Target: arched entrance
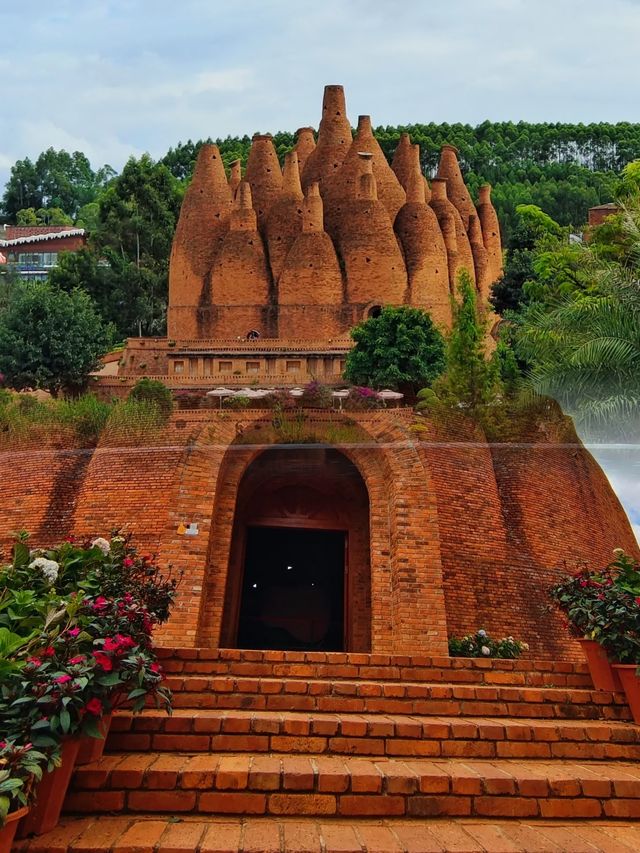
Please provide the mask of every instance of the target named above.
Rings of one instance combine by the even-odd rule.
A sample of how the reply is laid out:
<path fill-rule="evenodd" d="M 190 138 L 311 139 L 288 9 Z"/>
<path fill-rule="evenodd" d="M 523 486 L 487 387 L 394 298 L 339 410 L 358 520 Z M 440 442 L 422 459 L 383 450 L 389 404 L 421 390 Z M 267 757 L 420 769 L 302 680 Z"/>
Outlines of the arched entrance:
<path fill-rule="evenodd" d="M 354 464 L 336 449 L 316 446 L 281 446 L 263 451 L 247 468 L 238 487 L 223 616 L 222 644 L 229 647 L 334 651 L 369 651 L 371 646 L 371 597 L 369 543 L 369 498 L 363 479 Z"/>

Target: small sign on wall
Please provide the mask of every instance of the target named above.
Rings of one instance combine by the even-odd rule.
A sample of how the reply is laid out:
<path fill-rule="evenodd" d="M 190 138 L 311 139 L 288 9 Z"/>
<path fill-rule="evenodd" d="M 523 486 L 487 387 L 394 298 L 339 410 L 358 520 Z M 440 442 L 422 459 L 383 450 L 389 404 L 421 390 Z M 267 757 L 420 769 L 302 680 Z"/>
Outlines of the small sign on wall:
<path fill-rule="evenodd" d="M 188 523 L 180 522 L 177 528 L 178 534 L 188 536 L 197 536 L 199 532 L 198 524 L 194 522 Z"/>

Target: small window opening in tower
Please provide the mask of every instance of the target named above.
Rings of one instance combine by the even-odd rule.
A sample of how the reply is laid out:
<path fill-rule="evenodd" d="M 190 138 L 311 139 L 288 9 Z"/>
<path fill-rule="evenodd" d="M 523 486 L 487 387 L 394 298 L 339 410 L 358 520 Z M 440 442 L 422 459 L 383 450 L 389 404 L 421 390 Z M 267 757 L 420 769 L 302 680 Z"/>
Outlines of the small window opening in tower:
<path fill-rule="evenodd" d="M 382 312 L 382 305 L 374 305 L 369 309 L 367 314 L 368 318 L 376 318 L 380 316 Z"/>
<path fill-rule="evenodd" d="M 248 340 L 256 340 L 260 338 L 260 332 L 254 329 L 247 331 L 246 338 Z"/>

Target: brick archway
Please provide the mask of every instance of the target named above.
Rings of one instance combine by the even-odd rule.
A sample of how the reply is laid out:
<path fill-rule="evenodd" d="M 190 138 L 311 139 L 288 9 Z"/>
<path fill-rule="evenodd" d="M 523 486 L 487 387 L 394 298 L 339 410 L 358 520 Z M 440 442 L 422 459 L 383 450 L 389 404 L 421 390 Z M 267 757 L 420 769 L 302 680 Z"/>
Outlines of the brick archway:
<path fill-rule="evenodd" d="M 369 542 L 371 565 L 371 649 L 377 653 L 412 653 L 447 654 L 447 633 L 438 530 L 437 506 L 430 480 L 413 443 L 397 417 L 381 413 L 352 416 L 366 438 L 364 442 L 335 445 L 358 469 L 367 490 L 370 505 Z M 254 411 L 204 427 L 185 460 L 169 523 L 176 526 L 181 519 L 199 523 L 199 537 L 188 541 L 177 535 L 167 536 L 161 557 L 185 571 L 185 580 L 171 620 L 161 633 L 162 642 L 218 647 L 222 642 L 221 632 L 238 489 L 246 468 L 265 447 L 243 445 L 238 433 L 264 418 L 264 412 Z"/>

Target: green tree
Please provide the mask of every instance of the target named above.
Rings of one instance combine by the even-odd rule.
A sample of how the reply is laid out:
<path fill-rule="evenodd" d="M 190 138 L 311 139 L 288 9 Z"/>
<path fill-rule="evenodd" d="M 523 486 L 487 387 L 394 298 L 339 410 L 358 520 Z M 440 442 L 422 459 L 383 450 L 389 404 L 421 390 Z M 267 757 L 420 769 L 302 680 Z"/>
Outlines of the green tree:
<path fill-rule="evenodd" d="M 67 294 L 45 282 L 32 282 L 15 287 L 5 309 L 0 315 L 0 370 L 7 385 L 16 390 L 31 388 L 44 389 L 56 396 L 61 392 L 76 393 L 83 388 L 90 372 L 98 367 L 100 358 L 110 347 L 114 331 L 101 320 L 89 295 L 78 289 Z"/>
<path fill-rule="evenodd" d="M 138 381 L 129 394 L 128 399 L 140 402 L 145 402 L 154 405 L 158 410 L 164 421 L 168 420 L 173 410 L 173 398 L 170 389 L 160 381 L 144 377 Z"/>
<path fill-rule="evenodd" d="M 486 407 L 496 402 L 503 390 L 500 374 L 500 364 L 497 357 L 487 360 L 486 353 L 487 324 L 478 314 L 475 287 L 467 272 L 460 273 L 458 287 L 459 299 L 453 304 L 453 325 L 446 339 L 446 369 L 443 376 L 434 384 L 434 392 L 442 403 L 457 407 L 461 407 L 473 415 L 480 415 Z"/>
<path fill-rule="evenodd" d="M 25 226 L 46 225 L 54 225 L 52 226 L 64 225 L 73 226 L 73 220 L 68 216 L 59 208 L 41 208 L 36 211 L 33 207 L 24 209 L 18 211 L 16 215 L 16 224 Z"/>
<path fill-rule="evenodd" d="M 351 332 L 355 345 L 347 356 L 344 376 L 350 382 L 379 389 L 387 387 L 415 393 L 417 389 L 430 384 L 441 374 L 444 367 L 444 339 L 427 313 L 416 308 L 402 306 L 384 308 L 377 317 L 372 317 L 353 328 Z"/>

